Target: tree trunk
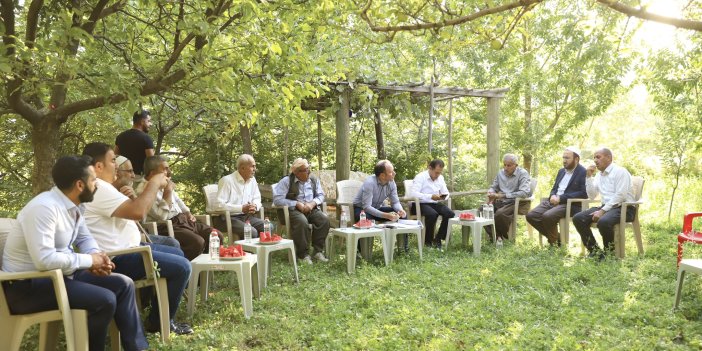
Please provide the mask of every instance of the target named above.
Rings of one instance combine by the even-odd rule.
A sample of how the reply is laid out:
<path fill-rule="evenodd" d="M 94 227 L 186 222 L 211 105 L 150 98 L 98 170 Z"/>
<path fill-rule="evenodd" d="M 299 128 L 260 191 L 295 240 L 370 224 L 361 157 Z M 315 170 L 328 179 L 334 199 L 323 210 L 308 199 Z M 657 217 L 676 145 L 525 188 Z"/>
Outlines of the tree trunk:
<path fill-rule="evenodd" d="M 245 124 L 241 123 L 240 126 L 240 133 L 242 141 L 243 151 L 246 154 L 253 155 L 252 148 L 251 135 L 250 128 Z"/>
<path fill-rule="evenodd" d="M 33 158 L 34 162 L 31 178 L 33 196 L 43 191 L 50 189 L 53 184 L 51 173 L 52 168 L 57 158 L 57 152 L 60 146 L 60 129 L 61 123 L 53 118 L 42 118 L 39 122 L 33 125 L 31 136 L 32 145 L 34 152 Z"/>
<path fill-rule="evenodd" d="M 523 52 L 525 59 L 525 81 L 523 86 L 524 96 L 524 133 L 526 144 L 522 152 L 522 167 L 528 171 L 531 175 L 534 144 L 532 133 L 532 99 L 531 72 L 534 58 L 531 53 L 530 43 L 527 36 L 523 34 Z M 533 173 L 532 176 L 536 176 Z"/>
<path fill-rule="evenodd" d="M 378 160 L 384 160 L 387 158 L 384 146 L 383 130 L 382 123 L 381 115 L 379 109 L 375 109 L 374 114 L 375 129 L 376 141 Z"/>

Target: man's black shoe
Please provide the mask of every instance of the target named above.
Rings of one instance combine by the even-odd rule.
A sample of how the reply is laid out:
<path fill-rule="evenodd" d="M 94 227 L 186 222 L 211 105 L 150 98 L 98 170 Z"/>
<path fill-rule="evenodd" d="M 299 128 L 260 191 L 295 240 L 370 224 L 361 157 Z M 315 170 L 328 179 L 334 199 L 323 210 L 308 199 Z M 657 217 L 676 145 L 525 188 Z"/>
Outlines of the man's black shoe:
<path fill-rule="evenodd" d="M 184 335 L 193 333 L 193 329 L 189 325 L 185 323 L 179 323 L 172 321 L 170 323 L 170 331 L 178 335 Z M 147 321 L 144 324 L 145 331 L 149 333 L 153 333 L 160 332 L 160 325 L 153 325 Z"/>

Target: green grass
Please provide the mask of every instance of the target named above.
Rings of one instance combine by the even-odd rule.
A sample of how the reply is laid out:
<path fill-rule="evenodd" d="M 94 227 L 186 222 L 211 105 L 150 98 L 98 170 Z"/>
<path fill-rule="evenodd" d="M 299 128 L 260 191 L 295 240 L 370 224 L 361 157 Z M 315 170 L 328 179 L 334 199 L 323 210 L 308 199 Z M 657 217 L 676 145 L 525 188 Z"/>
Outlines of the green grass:
<path fill-rule="evenodd" d="M 388 268 L 382 264 L 382 256 L 377 246 L 372 263 L 361 261 L 353 275 L 347 275 L 344 256 L 337 256 L 331 263 L 300 267 L 300 284 L 293 283 L 291 267 L 283 254 L 274 255 L 273 270 L 268 287 L 254 303 L 254 316 L 247 321 L 243 316 L 237 286 L 229 273 L 218 273 L 207 302 L 197 301 L 192 323 L 196 332 L 189 336 L 173 336 L 170 345 L 160 345 L 156 335 L 148 335 L 152 348 L 182 350 L 469 350 L 477 349 L 498 350 L 681 350 L 702 348 L 702 286 L 699 276 L 688 275 L 681 307 L 677 312 L 672 311 L 676 273 L 675 261 L 676 229 L 646 225 L 644 232 L 646 255 L 638 258 L 633 238 L 627 241 L 627 257 L 623 260 L 609 259 L 602 263 L 580 257 L 577 231 L 572 237 L 570 253 L 539 248 L 536 240 L 520 237 L 516 245 L 507 245 L 500 251 L 485 243 L 481 257 L 474 257 L 471 249 L 461 247 L 457 231 L 449 251 L 426 250 L 421 262 L 414 247 L 409 255 L 399 256 Z M 690 245 L 685 256 L 702 256 L 702 250 Z M 185 301 L 181 304 L 179 320 L 185 320 Z"/>

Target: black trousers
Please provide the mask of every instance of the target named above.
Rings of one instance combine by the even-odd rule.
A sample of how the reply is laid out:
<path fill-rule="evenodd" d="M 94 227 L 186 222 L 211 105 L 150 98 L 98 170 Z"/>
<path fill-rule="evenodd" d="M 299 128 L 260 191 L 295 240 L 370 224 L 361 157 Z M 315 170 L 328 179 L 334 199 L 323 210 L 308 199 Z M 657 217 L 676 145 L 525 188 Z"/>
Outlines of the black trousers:
<path fill-rule="evenodd" d="M 426 232 L 425 239 L 425 244 L 429 245 L 434 241 L 445 240 L 448 227 L 448 220 L 456 215 L 452 210 L 442 203 L 420 203 L 421 214 L 425 217 Z M 435 226 L 439 216 L 441 216 L 442 220 L 436 238 L 434 235 Z M 416 214 L 415 204 L 413 202 L 411 209 L 411 214 Z"/>

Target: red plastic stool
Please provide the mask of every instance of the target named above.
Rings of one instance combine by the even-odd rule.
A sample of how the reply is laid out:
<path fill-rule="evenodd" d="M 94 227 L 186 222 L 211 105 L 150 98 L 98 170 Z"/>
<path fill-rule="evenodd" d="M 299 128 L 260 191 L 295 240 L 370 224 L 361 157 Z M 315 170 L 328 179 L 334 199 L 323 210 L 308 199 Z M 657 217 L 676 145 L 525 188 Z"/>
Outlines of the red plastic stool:
<path fill-rule="evenodd" d="M 694 218 L 698 217 L 702 217 L 702 212 L 698 213 L 689 213 L 684 216 L 684 220 L 682 232 L 678 236 L 677 266 L 679 267 L 683 254 L 683 244 L 686 242 L 693 242 L 697 244 L 702 244 L 702 232 L 698 232 L 693 230 L 692 226 L 692 222 Z"/>

